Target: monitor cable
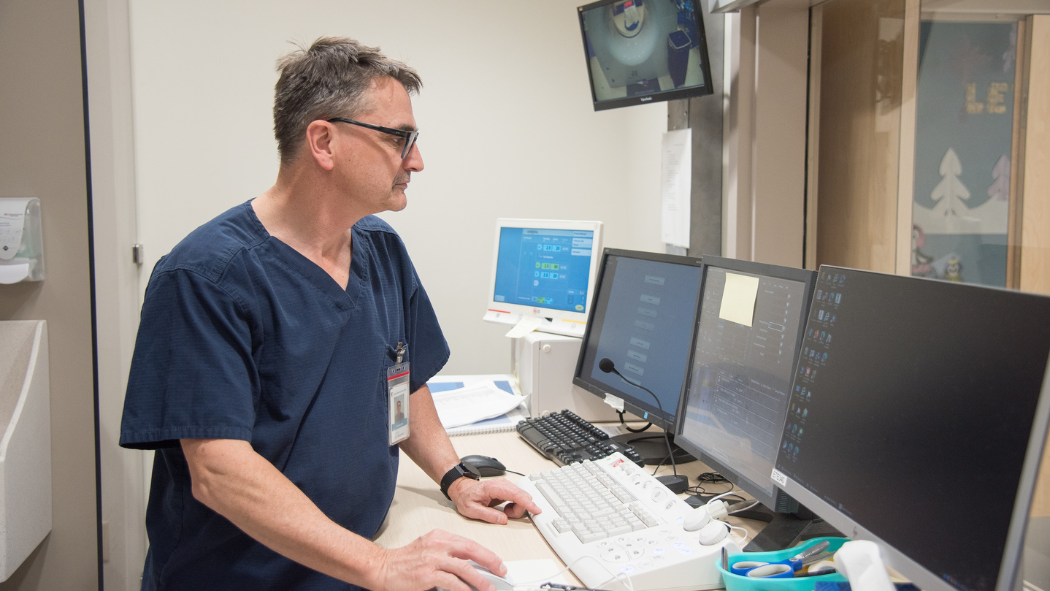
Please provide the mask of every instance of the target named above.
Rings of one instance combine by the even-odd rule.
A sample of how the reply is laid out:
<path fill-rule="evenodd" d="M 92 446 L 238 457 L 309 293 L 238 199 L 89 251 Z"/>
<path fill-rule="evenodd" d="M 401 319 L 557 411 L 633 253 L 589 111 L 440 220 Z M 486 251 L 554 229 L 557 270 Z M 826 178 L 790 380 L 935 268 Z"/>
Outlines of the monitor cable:
<path fill-rule="evenodd" d="M 619 416 L 621 426 L 623 426 L 628 432 L 633 433 L 639 433 L 643 432 L 647 430 L 653 425 L 650 421 L 644 426 L 640 428 L 633 428 L 627 425 L 625 420 L 623 411 L 616 411 Z"/>
<path fill-rule="evenodd" d="M 684 475 L 678 475 L 673 451 L 666 430 L 664 430 L 664 437 L 673 470 L 673 475 L 658 476 L 657 480 L 666 486 L 676 494 L 685 491 L 688 487 L 688 477 Z M 662 416 L 665 414 L 659 399 L 652 391 L 626 378 L 617 370 L 613 361 L 608 358 L 602 358 L 598 365 L 600 370 L 605 373 L 613 373 L 626 383 L 641 389 L 649 393 L 655 400 Z"/>

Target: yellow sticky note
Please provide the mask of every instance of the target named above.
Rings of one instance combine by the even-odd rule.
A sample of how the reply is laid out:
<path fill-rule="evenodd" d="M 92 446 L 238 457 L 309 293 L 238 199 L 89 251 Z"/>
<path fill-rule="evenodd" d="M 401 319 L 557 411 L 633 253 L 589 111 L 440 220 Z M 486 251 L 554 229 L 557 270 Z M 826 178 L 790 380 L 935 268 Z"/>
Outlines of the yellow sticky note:
<path fill-rule="evenodd" d="M 719 314 L 719 318 L 738 323 L 748 327 L 752 327 L 755 305 L 759 283 L 759 278 L 755 277 L 726 273 L 726 283 L 722 298 Z"/>

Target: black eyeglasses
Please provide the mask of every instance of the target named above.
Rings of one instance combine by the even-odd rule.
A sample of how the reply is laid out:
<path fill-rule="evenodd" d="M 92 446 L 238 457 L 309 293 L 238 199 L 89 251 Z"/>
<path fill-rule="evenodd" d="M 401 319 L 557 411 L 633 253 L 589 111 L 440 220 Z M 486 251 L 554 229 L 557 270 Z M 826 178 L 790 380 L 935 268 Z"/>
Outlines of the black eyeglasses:
<path fill-rule="evenodd" d="M 399 137 L 404 138 L 404 143 L 401 153 L 401 158 L 404 159 L 408 154 L 419 136 L 419 130 L 407 131 L 366 123 L 343 118 L 333 118 L 326 121 L 331 122 L 340 122 L 359 126 L 371 129 Z"/>

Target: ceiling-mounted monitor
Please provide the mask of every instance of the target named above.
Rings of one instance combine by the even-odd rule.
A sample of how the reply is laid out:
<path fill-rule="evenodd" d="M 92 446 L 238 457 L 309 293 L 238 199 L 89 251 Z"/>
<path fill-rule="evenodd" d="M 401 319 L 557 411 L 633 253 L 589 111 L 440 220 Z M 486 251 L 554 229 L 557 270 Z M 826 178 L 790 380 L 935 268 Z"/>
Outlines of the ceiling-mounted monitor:
<path fill-rule="evenodd" d="M 702 11 L 695 0 L 601 0 L 578 8 L 578 12 L 595 111 L 711 94 L 713 89 Z"/>

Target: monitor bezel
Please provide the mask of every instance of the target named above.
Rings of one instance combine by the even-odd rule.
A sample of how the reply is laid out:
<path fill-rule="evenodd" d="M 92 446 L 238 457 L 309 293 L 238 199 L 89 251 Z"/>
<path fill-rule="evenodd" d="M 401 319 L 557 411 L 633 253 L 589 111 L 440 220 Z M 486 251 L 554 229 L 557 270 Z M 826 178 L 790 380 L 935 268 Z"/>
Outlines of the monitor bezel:
<path fill-rule="evenodd" d="M 1034 494 L 1050 421 L 1050 359 L 1048 359 L 1024 459 L 995 589 L 999 591 L 1014 591 L 1023 575 L 1020 567 L 1029 511 Z M 770 478 L 783 490 L 852 540 L 868 540 L 878 544 L 885 564 L 896 570 L 924 591 L 960 591 L 940 577 L 831 505 L 792 478 L 776 470 L 780 455 L 778 451 L 778 458 Z M 821 264 L 817 274 L 834 270 L 883 275 L 887 274 Z M 933 279 L 910 277 L 918 281 L 940 281 Z M 1001 289 L 985 286 L 971 286 L 983 289 Z"/>
<path fill-rule="evenodd" d="M 586 328 L 573 376 L 573 384 L 603 399 L 608 393 L 622 400 L 624 412 L 629 412 L 650 422 L 655 426 L 672 434 L 677 419 L 686 383 L 685 375 L 676 407 L 670 419 L 660 415 L 659 410 L 655 404 L 643 407 L 636 403 L 644 393 L 630 393 L 602 384 L 594 384 L 581 377 L 588 342 L 591 336 L 594 314 L 597 307 L 592 305 L 588 316 Z M 600 265 L 593 295 L 596 299 L 603 281 L 608 257 L 612 256 L 700 267 L 702 272 L 702 258 L 641 251 L 605 248 L 600 259 Z M 702 282 L 694 306 L 694 321 L 702 295 Z M 695 345 L 696 332 L 694 329 L 690 338 L 690 352 Z M 687 359 L 687 367 L 691 360 L 691 353 Z M 617 391 L 610 392 L 610 388 Z"/>
<path fill-rule="evenodd" d="M 804 335 L 804 327 L 807 322 L 818 275 L 815 271 L 728 258 L 704 254 L 701 278 L 701 298 L 698 303 L 694 323 L 693 347 L 689 356 L 689 369 L 683 386 L 684 390 L 679 402 L 679 409 L 675 417 L 681 417 L 686 407 L 691 384 L 696 342 L 699 332 L 699 316 L 708 277 L 708 269 L 712 267 L 799 282 L 805 284 L 805 298 L 802 322 L 796 337 L 795 354 L 792 361 L 793 375 L 797 365 Z M 675 424 L 675 444 L 698 458 L 732 483 L 773 511 L 791 500 L 781 498 L 781 489 L 774 484 L 774 491 L 771 495 L 754 483 L 683 435 L 684 422 L 680 420 Z M 783 423 L 779 429 L 783 433 Z"/>
<path fill-rule="evenodd" d="M 595 89 L 584 19 L 584 12 L 626 0 L 599 0 L 577 8 L 578 17 L 590 92 L 594 111 L 599 111 L 643 104 L 648 104 L 679 99 L 712 95 L 714 92 L 703 11 L 698 2 L 693 2 L 695 18 L 697 29 L 693 32 L 697 35 L 704 85 L 682 89 L 659 91 L 645 95 L 604 100 L 598 100 Z"/>
<path fill-rule="evenodd" d="M 596 276 L 602 249 L 602 239 L 603 221 L 527 219 L 521 218 L 497 218 L 487 300 L 487 309 L 491 312 L 504 312 L 510 317 L 517 315 L 585 324 L 588 318 L 596 285 Z M 540 306 L 529 306 L 496 301 L 494 297 L 499 257 L 500 237 L 504 228 L 585 231 L 593 231 L 592 251 L 588 275 L 588 292 L 583 312 L 559 310 Z"/>

